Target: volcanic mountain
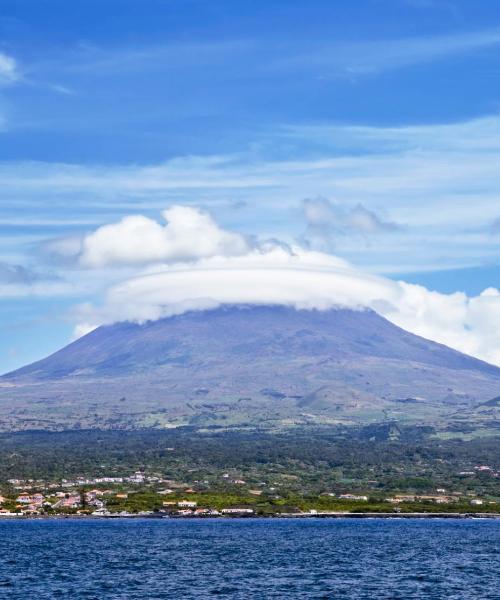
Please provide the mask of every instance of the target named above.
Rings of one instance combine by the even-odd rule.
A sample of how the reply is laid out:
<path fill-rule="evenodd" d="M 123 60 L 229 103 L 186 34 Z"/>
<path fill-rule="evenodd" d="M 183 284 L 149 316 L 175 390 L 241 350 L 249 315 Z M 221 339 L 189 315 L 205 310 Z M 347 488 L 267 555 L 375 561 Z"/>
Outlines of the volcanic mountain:
<path fill-rule="evenodd" d="M 169 427 L 183 425 L 224 427 L 243 426 L 281 427 L 297 423 L 335 424 L 371 423 L 387 419 L 408 420 L 414 422 L 438 421 L 471 409 L 500 395 L 500 369 L 400 329 L 372 311 L 337 309 L 321 311 L 274 306 L 226 306 L 212 310 L 194 311 L 144 324 L 120 323 L 100 327 L 50 356 L 0 378 L 0 429 L 7 430 L 40 428 L 49 430 L 80 427 L 127 428 L 141 426 Z"/>

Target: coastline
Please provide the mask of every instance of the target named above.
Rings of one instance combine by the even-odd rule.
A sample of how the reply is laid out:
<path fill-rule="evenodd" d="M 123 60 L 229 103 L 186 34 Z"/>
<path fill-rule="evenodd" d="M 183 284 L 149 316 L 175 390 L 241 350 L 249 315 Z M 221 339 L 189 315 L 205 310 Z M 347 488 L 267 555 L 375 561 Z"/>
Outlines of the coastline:
<path fill-rule="evenodd" d="M 103 515 L 80 515 L 76 514 L 42 515 L 20 515 L 16 514 L 0 515 L 0 521 L 23 520 L 90 520 L 94 521 L 123 519 L 124 520 L 136 519 L 159 520 L 163 519 L 174 520 L 202 520 L 267 519 L 291 520 L 304 519 L 379 519 L 383 520 L 426 519 L 458 519 L 463 520 L 476 519 L 500 520 L 500 513 L 477 513 L 473 512 L 459 513 L 420 512 L 416 513 L 369 513 L 321 512 L 323 513 L 278 513 L 270 515 L 220 515 L 212 516 L 206 515 L 202 516 L 188 515 L 172 515 L 160 513 L 144 514 L 135 513 L 124 514 L 120 513 Z"/>

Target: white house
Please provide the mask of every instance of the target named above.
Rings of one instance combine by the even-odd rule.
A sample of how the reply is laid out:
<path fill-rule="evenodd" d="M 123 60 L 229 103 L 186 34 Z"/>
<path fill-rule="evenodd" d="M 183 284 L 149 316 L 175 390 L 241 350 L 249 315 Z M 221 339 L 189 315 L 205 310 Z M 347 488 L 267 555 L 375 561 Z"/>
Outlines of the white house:
<path fill-rule="evenodd" d="M 197 506 L 197 502 L 195 501 L 190 501 L 185 500 L 177 502 L 177 506 L 180 508 L 196 508 Z"/>

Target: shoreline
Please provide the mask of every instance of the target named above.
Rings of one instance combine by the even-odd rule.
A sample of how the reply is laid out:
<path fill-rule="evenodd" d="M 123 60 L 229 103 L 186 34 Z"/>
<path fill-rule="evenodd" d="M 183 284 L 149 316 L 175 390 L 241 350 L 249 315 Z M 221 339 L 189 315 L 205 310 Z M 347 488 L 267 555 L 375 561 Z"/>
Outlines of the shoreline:
<path fill-rule="evenodd" d="M 75 514 L 63 515 L 20 515 L 16 514 L 0 515 L 0 521 L 23 520 L 91 520 L 95 521 L 104 520 L 116 520 L 120 519 L 127 520 L 141 519 L 148 520 L 200 520 L 263 519 L 293 520 L 302 519 L 379 519 L 383 520 L 406 519 L 457 519 L 461 520 L 474 519 L 500 520 L 500 513 L 477 513 L 473 512 L 461 513 L 446 513 L 430 512 L 408 513 L 368 513 L 323 512 L 314 514 L 306 513 L 278 513 L 270 515 L 219 515 L 209 516 L 154 514 L 138 514 L 80 515 Z"/>

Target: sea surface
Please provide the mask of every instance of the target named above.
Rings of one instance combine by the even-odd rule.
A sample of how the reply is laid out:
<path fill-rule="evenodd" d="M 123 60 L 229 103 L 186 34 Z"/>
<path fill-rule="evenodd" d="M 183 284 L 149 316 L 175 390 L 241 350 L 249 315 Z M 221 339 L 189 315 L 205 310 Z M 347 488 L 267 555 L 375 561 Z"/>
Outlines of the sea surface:
<path fill-rule="evenodd" d="M 0 599 L 82 599 L 109 600 L 200 599 L 219 597 L 241 599 L 297 598 L 340 599 L 465 599 L 469 600 L 500 599 L 500 520 L 387 520 L 311 519 L 275 520 L 271 519 L 159 520 L 65 520 L 0 520 Z"/>

